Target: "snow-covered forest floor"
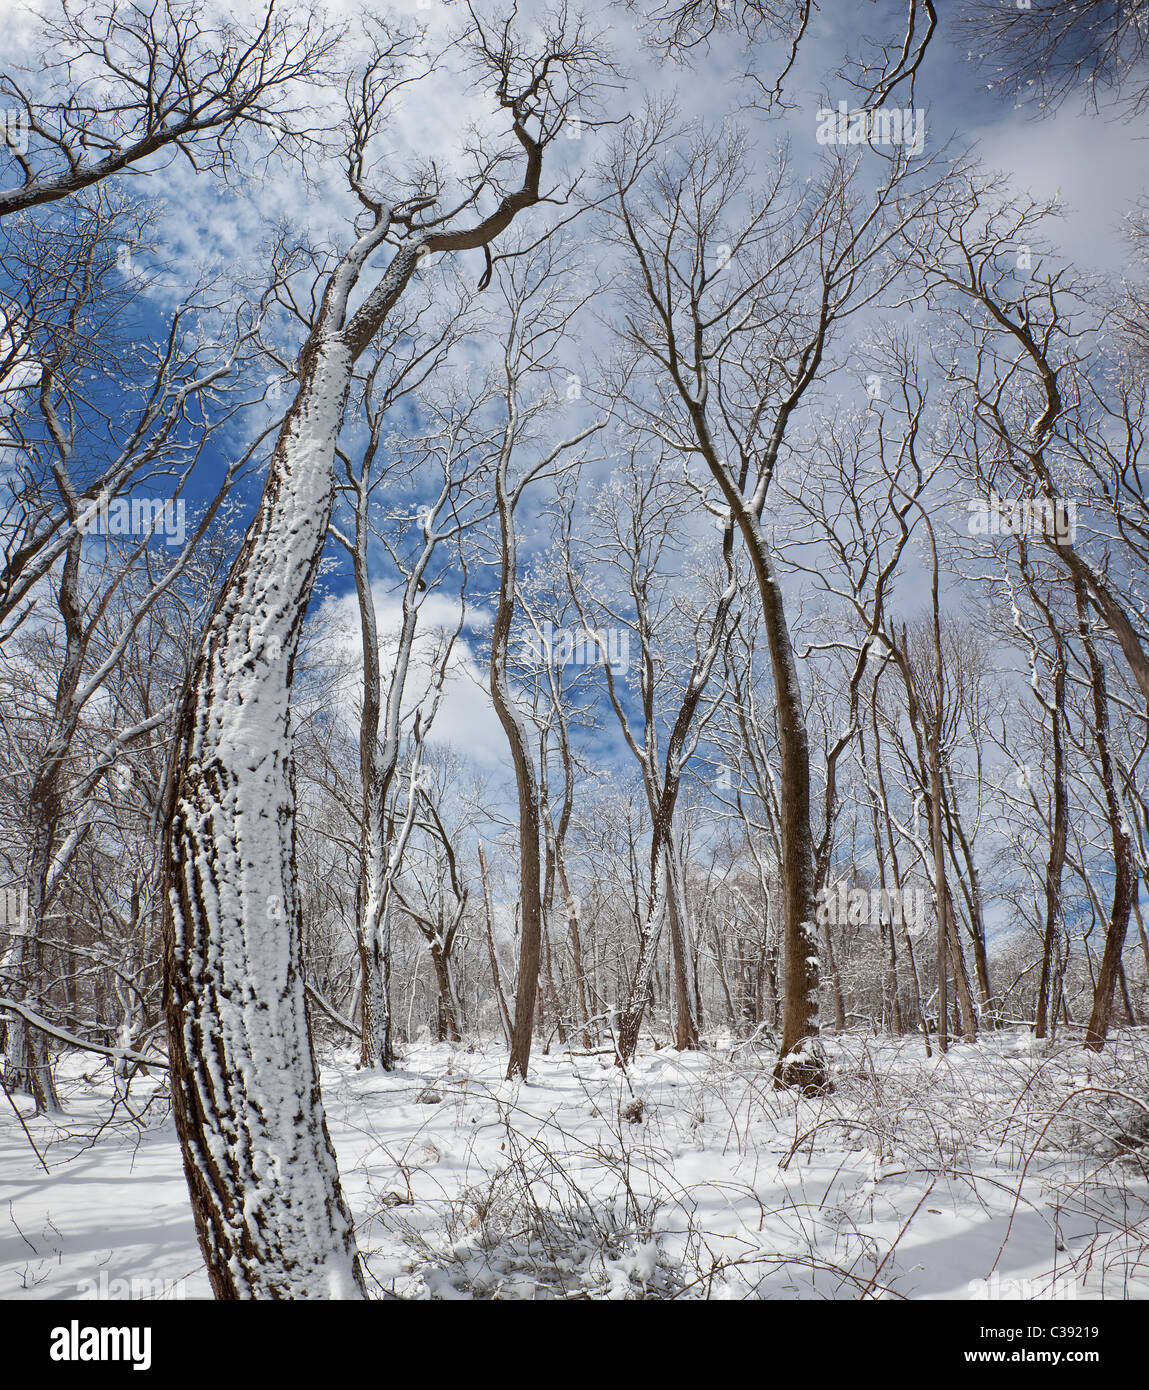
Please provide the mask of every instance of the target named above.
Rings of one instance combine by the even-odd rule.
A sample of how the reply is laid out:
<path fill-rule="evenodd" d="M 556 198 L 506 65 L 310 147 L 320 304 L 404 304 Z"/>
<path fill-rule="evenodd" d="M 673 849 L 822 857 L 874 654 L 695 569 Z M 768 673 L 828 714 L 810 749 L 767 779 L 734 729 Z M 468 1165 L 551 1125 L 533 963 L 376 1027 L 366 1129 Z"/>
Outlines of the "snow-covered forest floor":
<path fill-rule="evenodd" d="M 627 1077 L 603 1054 L 534 1056 L 530 1084 L 505 1082 L 505 1052 L 444 1045 L 412 1047 L 392 1074 L 357 1071 L 350 1053 L 326 1057 L 323 1073 L 327 1113 L 372 1290 L 416 1298 L 956 1299 L 993 1298 L 1131 1299 L 1149 1295 L 1149 1030 L 1123 1030 L 1098 1057 L 1069 1040 L 1039 1045 L 1025 1029 L 983 1034 L 977 1046 L 954 1045 L 946 1058 L 926 1059 L 920 1040 L 848 1036 L 828 1040 L 836 1090 L 815 1100 L 771 1088 L 771 1049 L 717 1036 L 703 1052 L 645 1051 Z M 6 1100 L 0 1122 L 0 1298 L 208 1297 L 174 1130 L 156 1080 L 137 1078 L 117 1104 L 110 1069 L 72 1062 L 62 1068 L 62 1122 L 21 1112 L 50 1173 L 46 1175 Z"/>

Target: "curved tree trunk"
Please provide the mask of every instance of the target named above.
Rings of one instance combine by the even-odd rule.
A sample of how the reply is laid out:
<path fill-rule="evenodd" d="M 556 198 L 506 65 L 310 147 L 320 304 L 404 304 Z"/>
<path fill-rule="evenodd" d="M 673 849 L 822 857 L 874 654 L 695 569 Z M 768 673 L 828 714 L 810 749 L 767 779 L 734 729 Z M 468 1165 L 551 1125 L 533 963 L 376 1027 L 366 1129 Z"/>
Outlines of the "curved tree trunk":
<path fill-rule="evenodd" d="M 166 841 L 165 1002 L 169 1030 L 173 1105 L 200 1244 L 217 1299 L 362 1297 L 364 1289 L 351 1225 L 326 1124 L 307 1021 L 302 950 L 302 912 L 295 867 L 295 788 L 288 722 L 292 661 L 323 547 L 333 499 L 333 457 L 354 361 L 348 346 L 334 333 L 310 342 L 301 361 L 299 393 L 284 422 L 258 512 L 215 610 L 183 705 L 177 731 Z"/>
<path fill-rule="evenodd" d="M 686 397 L 700 451 L 741 533 L 753 569 L 761 603 L 775 695 L 779 750 L 779 838 L 783 884 L 784 990 L 782 1033 L 774 1076 L 777 1087 L 796 1086 L 806 1093 L 827 1088 L 828 1072 L 820 1038 L 819 1002 L 820 962 L 815 917 L 815 849 L 811 826 L 811 787 L 809 744 L 801 688 L 781 590 L 770 549 L 760 518 L 766 489 L 762 481 L 749 502 L 711 436 L 703 400 Z M 772 447 L 775 453 L 787 420 L 785 411 L 775 429 Z"/>
<path fill-rule="evenodd" d="M 297 368 L 298 390 L 281 426 L 259 508 L 208 624 L 178 720 L 165 807 L 165 992 L 173 1104 L 198 1235 L 214 1291 L 219 1298 L 319 1298 L 363 1296 L 364 1286 L 353 1233 L 324 1116 L 307 1020 L 302 959 L 302 914 L 295 861 L 295 793 L 288 710 L 295 651 L 324 548 L 334 497 L 334 458 L 355 361 L 369 347 L 426 254 L 484 248 L 539 199 L 546 129 L 537 139 L 527 131 L 535 90 L 511 91 L 500 54 L 483 52 L 501 78 L 495 93 L 524 155 L 523 181 L 486 218 L 466 228 L 438 230 L 406 239 L 354 313 L 349 305 L 366 265 L 399 226 L 412 227 L 412 207 L 398 212 L 356 190 L 374 218 L 332 271 Z"/>
<path fill-rule="evenodd" d="M 541 877 L 542 865 L 539 842 L 541 823 L 538 783 L 526 728 L 516 709 L 507 678 L 507 650 L 514 613 L 517 558 L 514 511 L 517 496 L 509 488 L 506 475 L 508 460 L 501 458 L 496 483 L 501 533 L 501 582 L 492 635 L 490 662 L 490 686 L 493 703 L 510 745 L 518 796 L 521 928 L 519 962 L 507 1078 L 526 1077 L 531 1049 L 541 954 L 543 906 Z"/>
<path fill-rule="evenodd" d="M 675 1048 L 680 1051 L 697 1049 L 699 1045 L 698 990 L 692 936 L 682 880 L 682 869 L 675 846 L 668 841 L 666 848 L 668 899 L 668 916 L 674 967 L 674 980 L 676 1009 Z"/>
<path fill-rule="evenodd" d="M 1113 995 L 1121 969 L 1121 959 L 1131 911 L 1135 879 L 1131 840 L 1125 825 L 1117 790 L 1110 746 L 1110 727 L 1105 673 L 1089 629 L 1088 603 L 1084 583 L 1075 583 L 1080 632 L 1090 667 L 1092 698 L 1100 775 L 1110 826 L 1115 867 L 1112 905 L 1084 1045 L 1091 1050 L 1100 1051 L 1108 1034 Z"/>
<path fill-rule="evenodd" d="M 1066 676 L 1065 661 L 1059 649 L 1055 676 L 1051 731 L 1053 750 L 1052 785 L 1053 807 L 1050 847 L 1045 876 L 1046 916 L 1040 977 L 1035 1016 L 1035 1037 L 1044 1039 L 1050 1030 L 1049 1006 L 1053 985 L 1053 975 L 1058 959 L 1058 947 L 1062 909 L 1062 878 L 1067 846 L 1068 811 L 1062 726 Z"/>
<path fill-rule="evenodd" d="M 302 909 L 296 873 L 294 772 L 288 710 L 295 652 L 323 549 L 334 496 L 334 453 L 355 362 L 404 289 L 419 259 L 413 243 L 401 249 L 353 320 L 346 322 L 348 302 L 367 258 L 383 243 L 389 224 L 384 216 L 354 244 L 328 281 L 316 324 L 299 358 L 297 394 L 282 423 L 259 508 L 207 626 L 178 719 L 165 810 L 165 993 L 173 1104 L 198 1236 L 217 1299 L 359 1297 L 365 1293 L 352 1228 L 324 1115 L 307 1018 L 302 952 Z"/>
<path fill-rule="evenodd" d="M 651 885 L 647 913 L 641 928 L 637 963 L 620 1021 L 616 1049 L 618 1062 L 625 1067 L 634 1059 L 646 1006 L 649 1002 L 658 941 L 669 910 L 669 892 L 665 859 L 656 825 L 653 849 L 654 861 L 651 867 Z"/>

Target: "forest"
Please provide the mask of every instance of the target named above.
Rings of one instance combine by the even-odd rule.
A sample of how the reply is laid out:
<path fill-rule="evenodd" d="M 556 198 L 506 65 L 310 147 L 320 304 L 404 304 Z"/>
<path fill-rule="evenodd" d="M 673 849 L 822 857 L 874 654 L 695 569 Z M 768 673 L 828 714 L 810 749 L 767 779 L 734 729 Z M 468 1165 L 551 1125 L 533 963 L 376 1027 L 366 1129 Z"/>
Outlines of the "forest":
<path fill-rule="evenodd" d="M 21 1300 L 1119 1301 L 1149 1298 L 1149 499 L 1140 472 L 1149 408 L 1149 1 L 928 0 L 334 0 L 0 0 L 0 1257 L 0 1299 Z M 72 1326 L 51 1359 L 117 1359 L 111 1351 Z"/>

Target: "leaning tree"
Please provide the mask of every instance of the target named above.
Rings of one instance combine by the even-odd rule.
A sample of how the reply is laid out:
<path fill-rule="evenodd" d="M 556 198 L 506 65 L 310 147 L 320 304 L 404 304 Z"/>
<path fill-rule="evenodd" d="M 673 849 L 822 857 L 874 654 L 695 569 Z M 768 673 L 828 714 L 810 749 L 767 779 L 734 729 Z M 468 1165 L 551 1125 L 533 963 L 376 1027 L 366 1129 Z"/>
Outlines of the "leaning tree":
<path fill-rule="evenodd" d="M 419 267 L 436 254 L 487 248 L 521 213 L 549 195 L 541 182 L 544 156 L 573 108 L 592 98 L 604 61 L 583 22 L 562 9 L 527 37 L 513 15 L 494 23 L 471 16 L 455 50 L 489 87 L 511 130 L 487 151 L 467 150 L 469 172 L 454 182 L 429 163 L 389 196 L 375 190 L 377 146 L 397 92 L 415 77 L 416 43 L 410 36 L 378 24 L 374 49 L 362 72 L 349 82 L 346 163 L 349 185 L 361 208 L 351 244 L 326 276 L 316 314 L 298 356 L 295 395 L 284 416 L 259 506 L 209 622 L 180 713 L 166 808 L 166 993 L 174 1109 L 200 1242 L 215 1294 L 221 1298 L 311 1298 L 363 1296 L 364 1282 L 324 1115 L 307 1023 L 301 950 L 302 914 L 295 864 L 295 799 L 289 708 L 294 662 L 309 599 L 323 553 L 335 491 L 335 451 L 354 370 Z"/>

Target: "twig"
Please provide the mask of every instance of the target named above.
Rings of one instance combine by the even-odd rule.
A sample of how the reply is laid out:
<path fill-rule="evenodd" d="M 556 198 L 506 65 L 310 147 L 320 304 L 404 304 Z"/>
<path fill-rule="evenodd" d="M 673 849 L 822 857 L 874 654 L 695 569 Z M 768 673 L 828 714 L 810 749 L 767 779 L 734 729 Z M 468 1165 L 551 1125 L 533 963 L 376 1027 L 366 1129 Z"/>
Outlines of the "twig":
<path fill-rule="evenodd" d="M 31 1146 L 46 1174 L 50 1175 L 50 1170 L 43 1157 L 38 1149 L 22 1115 L 17 1106 L 1 1074 L 0 1076 L 0 1085 L 3 1089 Z"/>

